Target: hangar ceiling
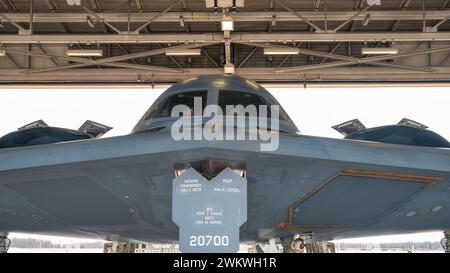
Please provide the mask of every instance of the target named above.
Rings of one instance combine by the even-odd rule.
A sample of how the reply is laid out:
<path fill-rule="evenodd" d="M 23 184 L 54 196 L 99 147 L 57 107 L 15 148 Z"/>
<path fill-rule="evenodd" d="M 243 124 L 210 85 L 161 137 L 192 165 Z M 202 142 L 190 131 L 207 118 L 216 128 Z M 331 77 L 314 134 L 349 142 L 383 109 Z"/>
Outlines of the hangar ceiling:
<path fill-rule="evenodd" d="M 222 8 L 216 14 L 213 8 L 207 8 L 204 0 L 82 0 L 80 5 L 70 5 L 64 0 L 0 0 L 0 54 L 0 83 L 38 83 L 42 82 L 105 83 L 169 83 L 192 76 L 224 73 L 224 66 L 227 62 L 234 65 L 234 73 L 264 83 L 360 82 L 450 82 L 450 0 L 381 0 L 381 5 L 370 6 L 366 0 L 245 0 L 244 7 L 238 7 L 234 13 L 231 9 L 226 13 L 234 20 L 234 32 L 222 32 L 221 24 L 224 14 Z M 67 56 L 66 49 L 101 49 L 104 55 L 97 57 L 79 57 Z M 263 55 L 266 47 L 298 48 L 298 55 Z M 361 48 L 395 48 L 400 51 L 394 55 L 362 55 Z M 184 49 L 200 49 L 200 56 L 165 56 L 167 48 Z"/>

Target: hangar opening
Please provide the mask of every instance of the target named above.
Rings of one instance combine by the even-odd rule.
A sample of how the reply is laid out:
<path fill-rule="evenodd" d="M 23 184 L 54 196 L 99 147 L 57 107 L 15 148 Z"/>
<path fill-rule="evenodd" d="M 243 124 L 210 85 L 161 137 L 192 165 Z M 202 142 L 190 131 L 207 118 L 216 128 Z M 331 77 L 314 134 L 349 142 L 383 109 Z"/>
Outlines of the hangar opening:
<path fill-rule="evenodd" d="M 7 248 L 8 233 L 14 231 L 69 235 L 74 231 L 115 241 L 120 239 L 177 241 L 179 233 L 171 218 L 170 182 L 179 184 L 183 172 L 190 168 L 189 179 L 200 179 L 194 171 L 213 184 L 220 179 L 245 181 L 246 187 L 227 188 L 223 191 L 249 190 L 243 206 L 217 204 L 219 209 L 246 208 L 248 214 L 239 215 L 241 227 L 232 226 L 246 242 L 265 241 L 267 248 L 313 252 L 336 251 L 325 242 L 333 239 L 380 234 L 437 230 L 444 233 L 443 248 L 450 252 L 448 213 L 447 199 L 432 194 L 448 192 L 448 132 L 447 121 L 450 98 L 450 2 L 441 0 L 318 0 L 298 1 L 290 0 L 226 1 L 194 0 L 130 1 L 84 0 L 30 1 L 0 1 L 0 117 L 0 189 L 0 233 L 0 252 Z M 179 103 L 193 109 L 193 97 L 200 97 L 203 105 L 281 105 L 280 128 L 267 134 L 281 133 L 280 149 L 273 153 L 256 152 L 256 142 L 241 143 L 197 142 L 183 144 L 158 138 L 170 131 L 170 111 Z M 76 183 L 94 188 L 85 207 L 76 207 L 82 194 Z M 124 251 L 143 250 L 143 246 L 127 244 L 114 246 Z M 230 240 L 224 232 L 215 248 Z M 355 170 L 360 175 L 341 175 L 347 169 Z M 195 234 L 195 243 L 203 242 L 203 234 Z M 49 188 L 45 195 L 38 193 L 40 186 Z M 364 202 L 373 204 L 350 212 Z M 75 208 L 68 215 L 63 204 Z M 117 206 L 117 218 L 108 208 Z M 232 242 L 236 245 L 240 242 L 235 232 Z M 336 197 L 341 202 L 323 203 Z M 201 207 L 202 196 L 194 203 Z M 389 188 L 393 191 L 379 199 Z"/>

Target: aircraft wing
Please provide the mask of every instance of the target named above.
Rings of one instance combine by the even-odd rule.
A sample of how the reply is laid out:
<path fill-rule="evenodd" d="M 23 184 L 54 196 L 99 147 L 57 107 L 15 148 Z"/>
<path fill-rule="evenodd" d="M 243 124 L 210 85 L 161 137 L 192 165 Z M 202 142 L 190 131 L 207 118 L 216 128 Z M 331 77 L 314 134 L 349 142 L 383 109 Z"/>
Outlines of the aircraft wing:
<path fill-rule="evenodd" d="M 281 135 L 279 148 L 272 152 L 260 152 L 260 141 L 174 141 L 168 132 L 157 132 L 110 138 L 78 141 L 0 150 L 0 230 L 20 232 L 85 236 L 112 239 L 118 237 L 146 241 L 169 241 L 178 239 L 178 228 L 172 221 L 172 184 L 175 164 L 211 159 L 238 162 L 246 165 L 248 189 L 247 221 L 241 228 L 241 239 L 258 240 L 304 232 L 313 232 L 319 236 L 330 238 L 425 230 L 450 229 L 450 150 L 444 149 L 397 145 L 296 135 Z"/>

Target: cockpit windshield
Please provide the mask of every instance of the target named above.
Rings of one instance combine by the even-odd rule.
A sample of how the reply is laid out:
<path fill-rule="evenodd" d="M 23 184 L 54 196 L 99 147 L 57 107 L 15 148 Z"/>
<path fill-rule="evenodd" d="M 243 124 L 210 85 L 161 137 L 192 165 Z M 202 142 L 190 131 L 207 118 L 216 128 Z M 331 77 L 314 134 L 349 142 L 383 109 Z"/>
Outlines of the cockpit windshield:
<path fill-rule="evenodd" d="M 219 95 L 219 99 L 218 104 L 222 110 L 222 111 L 226 112 L 226 106 L 229 105 L 234 106 L 238 105 L 242 105 L 244 108 L 250 105 L 254 105 L 257 110 L 259 116 L 259 106 L 267 106 L 267 117 L 270 118 L 271 116 L 270 106 L 274 104 L 268 101 L 262 96 L 257 94 L 246 92 L 234 91 L 224 90 L 220 90 Z M 280 107 L 279 119 L 282 120 L 289 120 L 289 119 L 283 109 Z"/>
<path fill-rule="evenodd" d="M 175 94 L 162 101 L 157 105 L 155 109 L 151 111 L 145 119 L 146 120 L 154 118 L 167 117 L 171 117 L 171 112 L 174 107 L 178 105 L 185 105 L 192 110 L 194 109 L 194 97 L 202 97 L 202 113 L 207 103 L 207 91 L 193 91 L 191 92 L 186 92 Z"/>

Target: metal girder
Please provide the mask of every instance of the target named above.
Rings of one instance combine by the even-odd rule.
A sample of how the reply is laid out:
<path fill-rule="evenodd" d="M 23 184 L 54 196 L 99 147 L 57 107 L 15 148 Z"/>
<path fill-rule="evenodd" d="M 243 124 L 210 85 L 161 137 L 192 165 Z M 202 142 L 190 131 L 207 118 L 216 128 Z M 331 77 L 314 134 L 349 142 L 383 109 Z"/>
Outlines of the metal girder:
<path fill-rule="evenodd" d="M 41 53 L 48 54 L 48 52 L 41 46 L 43 45 L 38 44 L 37 47 L 43 52 Z M 57 62 L 56 61 L 54 58 L 50 58 L 50 59 L 54 65 L 59 66 L 59 63 Z"/>
<path fill-rule="evenodd" d="M 133 69 L 143 70 L 154 71 L 152 72 L 159 71 L 169 73 L 184 73 L 184 71 L 180 69 L 176 69 L 163 67 L 159 67 L 146 65 L 133 64 L 127 63 L 114 62 L 110 63 L 103 63 L 99 65 L 106 66 Z M 31 72 L 31 71 L 27 73 L 37 73 L 37 71 Z"/>
<path fill-rule="evenodd" d="M 297 48 L 298 52 L 305 55 L 318 57 L 335 59 L 349 61 L 355 61 L 353 60 L 357 58 L 352 57 L 334 54 L 330 53 L 311 50 L 307 49 Z M 276 45 L 272 44 L 261 43 L 241 42 L 237 42 L 240 44 L 246 45 L 250 46 L 271 48 L 275 47 L 284 48 L 288 48 L 290 47 Z"/>
<path fill-rule="evenodd" d="M 235 68 L 235 74 L 262 83 L 274 83 L 280 85 L 292 83 L 302 84 L 318 82 L 323 84 L 337 82 L 347 83 L 364 82 L 360 85 L 367 87 L 368 84 L 379 84 L 384 86 L 388 83 L 397 82 L 403 82 L 410 85 L 422 82 L 427 82 L 427 85 L 445 82 L 449 85 L 450 81 L 450 67 L 432 67 L 436 71 L 431 73 L 416 71 L 407 71 L 382 67 L 340 67 L 323 69 L 318 71 L 296 71 L 284 73 L 275 73 L 276 68 L 260 68 L 244 67 L 246 68 Z M 9 82 L 22 83 L 35 83 L 50 82 L 54 83 L 63 82 L 79 83 L 100 82 L 104 84 L 108 83 L 135 83 L 139 82 L 148 84 L 149 89 L 153 83 L 163 82 L 164 83 L 171 83 L 191 77 L 195 77 L 201 75 L 223 75 L 223 68 L 198 68 L 184 69 L 184 73 L 172 73 L 157 71 L 147 71 L 139 69 L 118 69 L 79 69 L 60 71 L 55 71 L 37 74 L 27 74 L 25 69 L 0 69 L 0 85 Z"/>
<path fill-rule="evenodd" d="M 155 18 L 161 12 L 130 12 L 130 21 L 133 23 L 147 23 L 150 17 L 155 19 L 151 22 L 178 22 L 181 15 L 185 22 L 220 22 L 222 18 L 222 14 L 216 14 L 212 12 L 172 12 L 168 11 Z M 423 19 L 423 15 L 422 10 L 370 10 L 358 14 L 353 20 L 361 21 L 365 19 L 369 14 L 371 21 L 413 20 L 420 21 Z M 277 22 L 292 21 L 299 21 L 298 17 L 290 12 L 280 11 L 240 11 L 232 15 L 234 22 L 255 22 L 260 21 L 267 22 L 271 22 L 275 14 Z M 37 23 L 42 22 L 52 23 L 56 22 L 73 23 L 81 23 L 86 22 L 86 13 L 74 12 L 60 12 L 56 13 L 48 12 L 35 12 L 33 21 Z M 312 11 L 301 11 L 301 15 L 310 21 L 324 21 L 326 16 L 328 21 L 346 21 L 355 14 L 355 11 L 339 11 L 327 10 L 326 14 L 322 11 Z M 128 22 L 128 12 L 122 12 L 112 13 L 110 12 L 95 12 L 104 20 L 113 23 L 124 23 Z M 427 10 L 426 16 L 427 20 L 440 20 L 444 18 L 448 15 L 448 10 Z M 12 12 L 7 14 L 13 22 L 29 22 L 29 13 L 20 13 Z"/>
<path fill-rule="evenodd" d="M 320 69 L 345 66 L 356 64 L 372 63 L 385 60 L 403 58 L 415 56 L 424 54 L 428 54 L 447 51 L 450 51 L 450 47 L 443 47 L 441 48 L 433 48 L 425 50 L 407 53 L 396 55 L 383 56 L 369 57 L 360 59 L 359 58 L 357 62 L 353 61 L 340 61 L 329 63 L 309 65 L 287 68 L 283 69 L 279 69 L 276 73 L 280 73 L 298 71 L 304 71 Z M 388 64 L 393 67 L 399 65 L 392 64 Z M 422 67 L 417 69 L 423 69 Z"/>
<path fill-rule="evenodd" d="M 337 43 L 329 53 L 333 54 L 340 46 L 342 43 L 343 42 L 338 42 L 340 43 Z M 322 64 L 328 61 L 329 58 L 325 58 L 321 61 L 321 65 Z"/>
<path fill-rule="evenodd" d="M 4 14 L 1 14 L 0 12 L 0 18 L 4 19 L 5 20 L 11 24 L 19 30 L 22 31 L 27 31 L 12 19 L 8 16 Z M 30 19 L 29 15 L 28 18 L 27 22 L 29 22 L 29 17 Z"/>
<path fill-rule="evenodd" d="M 278 0 L 274 0 L 274 2 L 282 7 L 288 11 L 302 21 L 306 23 L 317 31 L 321 32 L 322 30 L 322 29 L 308 19 L 302 14 L 296 11 L 295 11 L 284 4 L 282 1 Z"/>
<path fill-rule="evenodd" d="M 242 67 L 258 49 L 260 47 L 255 46 L 251 52 L 236 66 L 238 67 Z"/>
<path fill-rule="evenodd" d="M 317 51 L 305 49 L 298 48 L 299 53 L 305 55 L 326 58 L 340 60 L 347 64 L 346 65 L 352 64 L 356 64 L 361 63 L 362 59 L 349 56 L 338 55 L 336 54 Z M 427 72 L 431 72 L 434 70 L 427 68 L 415 67 L 411 66 L 401 65 L 382 62 L 372 61 L 367 61 L 363 62 L 378 66 L 383 66 L 401 69 Z M 285 48 L 284 46 L 280 46 L 268 44 L 244 43 L 240 43 L 251 46 L 268 47 L 278 47 Z M 290 68 L 281 70 L 284 71 L 290 71 Z M 311 67 L 309 66 L 303 66 L 306 67 Z M 381 59 L 381 61 L 385 59 Z"/>
<path fill-rule="evenodd" d="M 288 55 L 286 56 L 285 56 L 283 60 L 279 63 L 278 67 L 282 67 L 293 55 Z M 299 43 L 296 47 L 299 48 L 301 47 L 303 43 Z M 332 51 L 331 53 L 333 53 Z"/>
<path fill-rule="evenodd" d="M 87 13 L 93 16 L 99 21 L 103 23 L 109 27 L 113 30 L 118 33 L 121 33 L 121 31 L 117 28 L 102 17 L 97 14 L 96 12 L 92 11 L 88 8 L 83 5 L 80 5 Z M 85 20 L 86 22 L 86 19 Z"/>
<path fill-rule="evenodd" d="M 131 54 L 120 44 L 116 44 L 117 47 L 125 54 Z M 131 59 L 131 60 L 134 64 L 138 64 L 137 63 L 135 59 Z"/>
<path fill-rule="evenodd" d="M 22 68 L 20 64 L 11 56 L 8 54 L 6 54 L 6 58 L 10 60 L 17 68 Z"/>
<path fill-rule="evenodd" d="M 342 33 L 321 33 L 299 32 L 282 32 L 278 33 L 235 33 L 231 35 L 232 42 L 341 42 L 374 42 L 378 41 L 385 42 L 403 42 L 426 41 L 450 41 L 450 32 L 425 33 L 421 32 L 399 32 L 395 33 L 387 32 L 364 32 Z"/>
<path fill-rule="evenodd" d="M 88 59 L 54 55 L 40 53 L 36 52 L 16 50 L 12 49 L 7 49 L 7 52 L 24 55 L 31 56 L 46 58 L 62 59 L 75 62 L 79 64 L 71 64 L 57 67 L 53 67 L 40 69 L 29 70 L 28 73 L 39 73 L 51 71 L 68 69 L 79 68 L 94 65 L 103 65 L 108 64 L 109 67 L 111 63 L 117 64 L 116 62 L 132 59 L 141 58 L 157 55 L 164 54 L 168 48 L 157 49 L 148 51 L 118 56 L 105 58 L 94 60 Z M 190 45 L 185 45 L 170 47 L 173 48 L 193 48 L 205 46 L 211 44 L 188 44 Z M 157 69 L 164 70 L 170 70 L 179 72 L 182 70 L 176 70 L 168 68 L 159 68 Z M 156 70 L 157 68 L 152 67 L 153 70 Z"/>
<path fill-rule="evenodd" d="M 6 0 L 1 0 L 3 6 L 6 10 L 11 11 L 15 11 L 17 10 L 13 3 L 9 0 L 5 1 Z"/>
<path fill-rule="evenodd" d="M 352 21 L 360 15 L 367 11 L 371 6 L 368 6 L 363 9 L 358 11 L 348 19 L 344 22 L 338 26 L 333 30 L 333 32 L 337 32 L 339 30 L 347 24 Z"/>
<path fill-rule="evenodd" d="M 217 63 L 208 53 L 204 48 L 201 48 L 201 51 L 216 68 L 220 67 Z"/>
<path fill-rule="evenodd" d="M 231 63 L 231 43 L 229 39 L 226 39 L 224 43 L 225 49 L 225 62 L 228 63 L 226 64 Z"/>
<path fill-rule="evenodd" d="M 412 0 L 404 0 L 400 3 L 400 7 L 398 7 L 404 11 L 408 8 Z M 393 24 L 391 28 L 392 31 L 396 31 L 400 23 L 400 20 L 397 18 L 395 22 Z M 422 13 L 422 18 L 423 16 L 423 11 Z"/>
<path fill-rule="evenodd" d="M 223 33 L 198 34 L 178 33 L 163 34 L 164 33 L 158 34 L 123 35 L 113 34 L 97 34 L 93 35 L 91 34 L 83 35 L 71 34 L 61 35 L 62 34 L 53 35 L 0 35 L 0 39 L 3 44 L 26 44 L 31 43 L 54 44 L 75 44 L 79 43 L 88 44 L 98 44 L 121 43 L 133 44 L 140 43 L 204 43 L 223 42 Z"/>
<path fill-rule="evenodd" d="M 181 69 L 182 67 L 175 59 L 174 57 L 170 56 L 168 56 L 169 58 L 175 65 Z M 161 49 L 163 49 L 163 46 L 162 45 L 158 43 L 157 46 Z"/>
<path fill-rule="evenodd" d="M 450 60 L 450 53 L 446 58 L 442 59 L 442 60 L 438 65 L 438 66 L 442 66 L 444 64 L 449 60 Z"/>
<path fill-rule="evenodd" d="M 159 71 L 169 73 L 182 73 L 183 70 L 163 67 L 159 67 L 146 65 L 132 64 L 128 63 L 114 62 L 110 62 L 106 63 L 101 63 L 98 65 L 103 66 L 114 67 L 134 69 L 143 70 L 155 71 Z M 48 72 L 63 70 L 78 68 L 89 66 L 92 64 L 81 63 L 75 64 L 58 67 L 53 67 L 41 69 L 28 70 L 24 73 L 29 74 L 37 74 L 41 73 Z"/>
<path fill-rule="evenodd" d="M 450 12 L 449 15 L 448 15 L 436 24 L 432 27 L 435 28 L 436 28 L 436 29 L 448 20 L 450 19 Z"/>
<path fill-rule="evenodd" d="M 133 32 L 138 33 L 151 23 L 153 22 L 166 13 L 173 8 L 185 0 L 177 0 L 164 10 L 156 14 L 139 27 Z"/>
<path fill-rule="evenodd" d="M 30 44 L 34 43 L 51 44 L 74 44 L 81 43 L 86 44 L 125 43 L 129 44 L 146 43 L 224 43 L 223 33 L 218 32 L 216 33 L 205 33 L 201 34 L 187 33 L 158 33 L 134 35 L 98 34 L 94 35 L 90 34 L 38 35 L 40 34 L 28 35 L 0 35 L 0 39 L 3 44 Z M 396 42 L 439 41 L 450 41 L 450 32 L 422 33 L 424 32 L 374 32 L 332 33 L 292 32 L 268 33 L 239 33 L 235 32 L 230 35 L 230 42 L 266 42 L 270 43 L 279 42 Z"/>
<path fill-rule="evenodd" d="M 90 59 L 78 58 L 64 56 L 52 55 L 51 54 L 28 51 L 14 50 L 8 49 L 9 53 L 17 54 L 21 55 L 37 57 L 55 59 L 60 59 L 69 61 L 78 62 L 78 64 L 71 64 L 63 66 L 59 66 L 41 69 L 27 70 L 26 72 L 27 74 L 40 73 L 60 70 L 72 68 L 76 68 L 88 66 L 93 65 L 98 65 L 114 67 L 136 69 L 140 69 L 154 71 L 160 71 L 172 73 L 179 73 L 183 72 L 182 70 L 162 67 L 124 63 L 117 62 L 119 59 L 115 58 L 116 62 L 108 61 L 110 62 L 103 61 L 103 62 Z M 104 59 L 110 59 L 109 57 Z M 133 54 L 128 54 L 127 56 Z"/>

